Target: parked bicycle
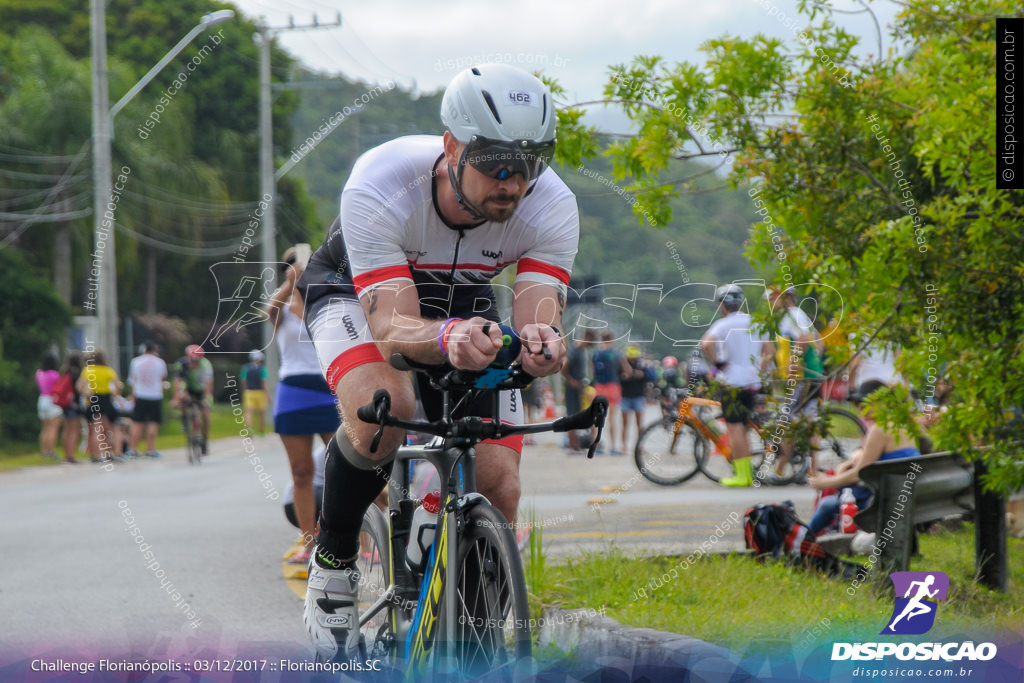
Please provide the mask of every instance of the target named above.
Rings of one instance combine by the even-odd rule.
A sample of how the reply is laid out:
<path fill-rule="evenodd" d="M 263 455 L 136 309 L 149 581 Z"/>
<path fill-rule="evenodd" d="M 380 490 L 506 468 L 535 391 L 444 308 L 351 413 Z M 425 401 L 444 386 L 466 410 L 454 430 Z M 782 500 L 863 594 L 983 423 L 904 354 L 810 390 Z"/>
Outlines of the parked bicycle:
<path fill-rule="evenodd" d="M 429 670 L 444 678 L 488 675 L 487 679 L 519 680 L 529 666 L 532 648 L 526 587 L 514 531 L 503 515 L 476 490 L 474 446 L 484 440 L 551 431 L 598 428 L 598 441 L 607 411 L 607 400 L 598 396 L 587 410 L 551 422 L 518 426 L 500 422 L 499 393 L 523 387 L 533 379 L 516 366 L 472 372 L 422 366 L 397 355 L 390 360 L 395 368 L 428 373 L 431 382 L 443 395 L 443 416 L 437 421 L 405 421 L 390 414 L 391 399 L 386 390 L 377 390 L 371 403 L 357 410 L 358 419 L 381 425 L 370 450 L 374 450 L 386 426 L 435 435 L 435 440 L 424 446 L 400 447 L 389 486 L 388 516 L 372 505 L 364 515 L 361 552 L 363 568 L 360 577 L 360 638 L 366 655 L 417 677 Z M 410 498 L 409 462 L 418 459 L 429 461 L 440 475 L 440 506 L 433 524 L 418 528 L 412 538 L 410 532 L 418 501 Z M 452 395 L 468 391 L 467 401 L 491 396 L 491 419 L 475 417 L 452 418 L 457 404 Z"/>
<path fill-rule="evenodd" d="M 797 415 L 815 397 L 814 392 L 804 392 L 804 397 L 782 411 L 778 401 L 764 394 L 747 425 L 753 469 L 758 480 L 771 485 L 786 485 L 803 478 L 813 461 L 818 469 L 834 469 L 859 446 L 866 429 L 854 413 L 834 406 L 824 405 L 811 424 L 789 420 L 787 415 Z M 662 405 L 662 417 L 641 431 L 634 453 L 637 466 L 647 479 L 661 485 L 678 485 L 690 479 L 699 471 L 715 482 L 732 475 L 731 450 L 717 419 L 721 414 L 719 401 L 693 396 L 684 396 L 673 406 Z M 795 444 L 787 462 L 782 463 L 781 441 L 788 438 Z"/>

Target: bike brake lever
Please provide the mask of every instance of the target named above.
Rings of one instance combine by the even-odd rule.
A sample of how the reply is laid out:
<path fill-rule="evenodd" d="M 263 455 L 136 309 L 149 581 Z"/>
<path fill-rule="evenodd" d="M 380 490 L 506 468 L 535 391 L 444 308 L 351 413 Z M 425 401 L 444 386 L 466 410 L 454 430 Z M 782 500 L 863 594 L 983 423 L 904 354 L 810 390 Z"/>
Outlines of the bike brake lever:
<path fill-rule="evenodd" d="M 591 410 L 594 417 L 594 424 L 597 428 L 597 433 L 594 440 L 589 447 L 587 455 L 588 459 L 594 458 L 596 448 L 600 441 L 602 434 L 608 410 L 608 403 L 606 398 L 600 396 L 595 398 L 591 406 Z"/>
<path fill-rule="evenodd" d="M 386 421 L 390 412 L 391 402 L 390 394 L 385 390 L 379 389 L 375 392 L 374 399 L 376 418 L 375 422 L 380 425 L 371 442 L 370 449 L 370 453 L 376 453 L 383 435 Z"/>

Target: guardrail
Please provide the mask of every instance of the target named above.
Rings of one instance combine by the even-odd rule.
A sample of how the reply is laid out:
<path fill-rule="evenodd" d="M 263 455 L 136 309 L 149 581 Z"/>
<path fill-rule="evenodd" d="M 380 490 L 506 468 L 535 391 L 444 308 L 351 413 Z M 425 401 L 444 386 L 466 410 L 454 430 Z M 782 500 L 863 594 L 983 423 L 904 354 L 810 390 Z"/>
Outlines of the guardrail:
<path fill-rule="evenodd" d="M 878 560 L 893 570 L 906 571 L 915 545 L 914 525 L 969 514 L 975 522 L 976 564 L 979 582 L 997 590 L 1005 591 L 1007 587 L 1007 540 L 1005 522 L 1005 501 L 1001 495 L 983 491 L 978 479 L 985 470 L 982 461 L 969 462 L 961 455 L 950 452 L 940 452 L 912 458 L 872 463 L 860 471 L 860 479 L 875 492 L 872 503 L 856 515 L 855 521 L 859 528 L 885 536 L 887 541 Z"/>

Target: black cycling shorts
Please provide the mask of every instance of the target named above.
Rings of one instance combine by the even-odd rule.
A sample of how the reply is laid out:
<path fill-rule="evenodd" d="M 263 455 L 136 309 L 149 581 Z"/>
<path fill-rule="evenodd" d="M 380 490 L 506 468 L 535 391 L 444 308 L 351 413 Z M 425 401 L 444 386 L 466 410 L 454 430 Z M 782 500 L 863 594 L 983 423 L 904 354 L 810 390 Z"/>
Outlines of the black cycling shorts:
<path fill-rule="evenodd" d="M 752 418 L 756 400 L 759 391 L 754 388 L 726 387 L 720 390 L 719 397 L 722 407 L 723 416 L 726 423 L 745 423 Z"/>

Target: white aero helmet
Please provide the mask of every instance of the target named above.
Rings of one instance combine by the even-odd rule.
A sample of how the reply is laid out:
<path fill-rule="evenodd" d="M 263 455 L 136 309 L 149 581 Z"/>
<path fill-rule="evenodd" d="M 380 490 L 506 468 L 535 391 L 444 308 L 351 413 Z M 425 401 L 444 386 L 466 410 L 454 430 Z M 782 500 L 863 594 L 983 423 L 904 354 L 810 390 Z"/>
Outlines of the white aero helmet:
<path fill-rule="evenodd" d="M 462 174 L 466 165 L 492 178 L 503 180 L 517 173 L 521 174 L 526 182 L 536 179 L 546 168 L 555 148 L 556 115 L 549 89 L 536 77 L 518 68 L 502 64 L 482 64 L 462 71 L 450 83 L 443 96 L 441 107 L 441 121 L 459 142 L 465 145 L 456 173 L 449 166 L 449 174 L 459 200 L 470 213 L 479 217 L 479 212 L 464 199 L 461 189 Z"/>
<path fill-rule="evenodd" d="M 468 144 L 475 135 L 495 142 L 514 142 L 526 145 L 553 145 L 555 141 L 556 118 L 551 95 L 547 87 L 536 77 L 516 67 L 502 64 L 484 64 L 463 70 L 450 83 L 443 96 L 441 107 L 441 120 L 461 144 Z"/>

